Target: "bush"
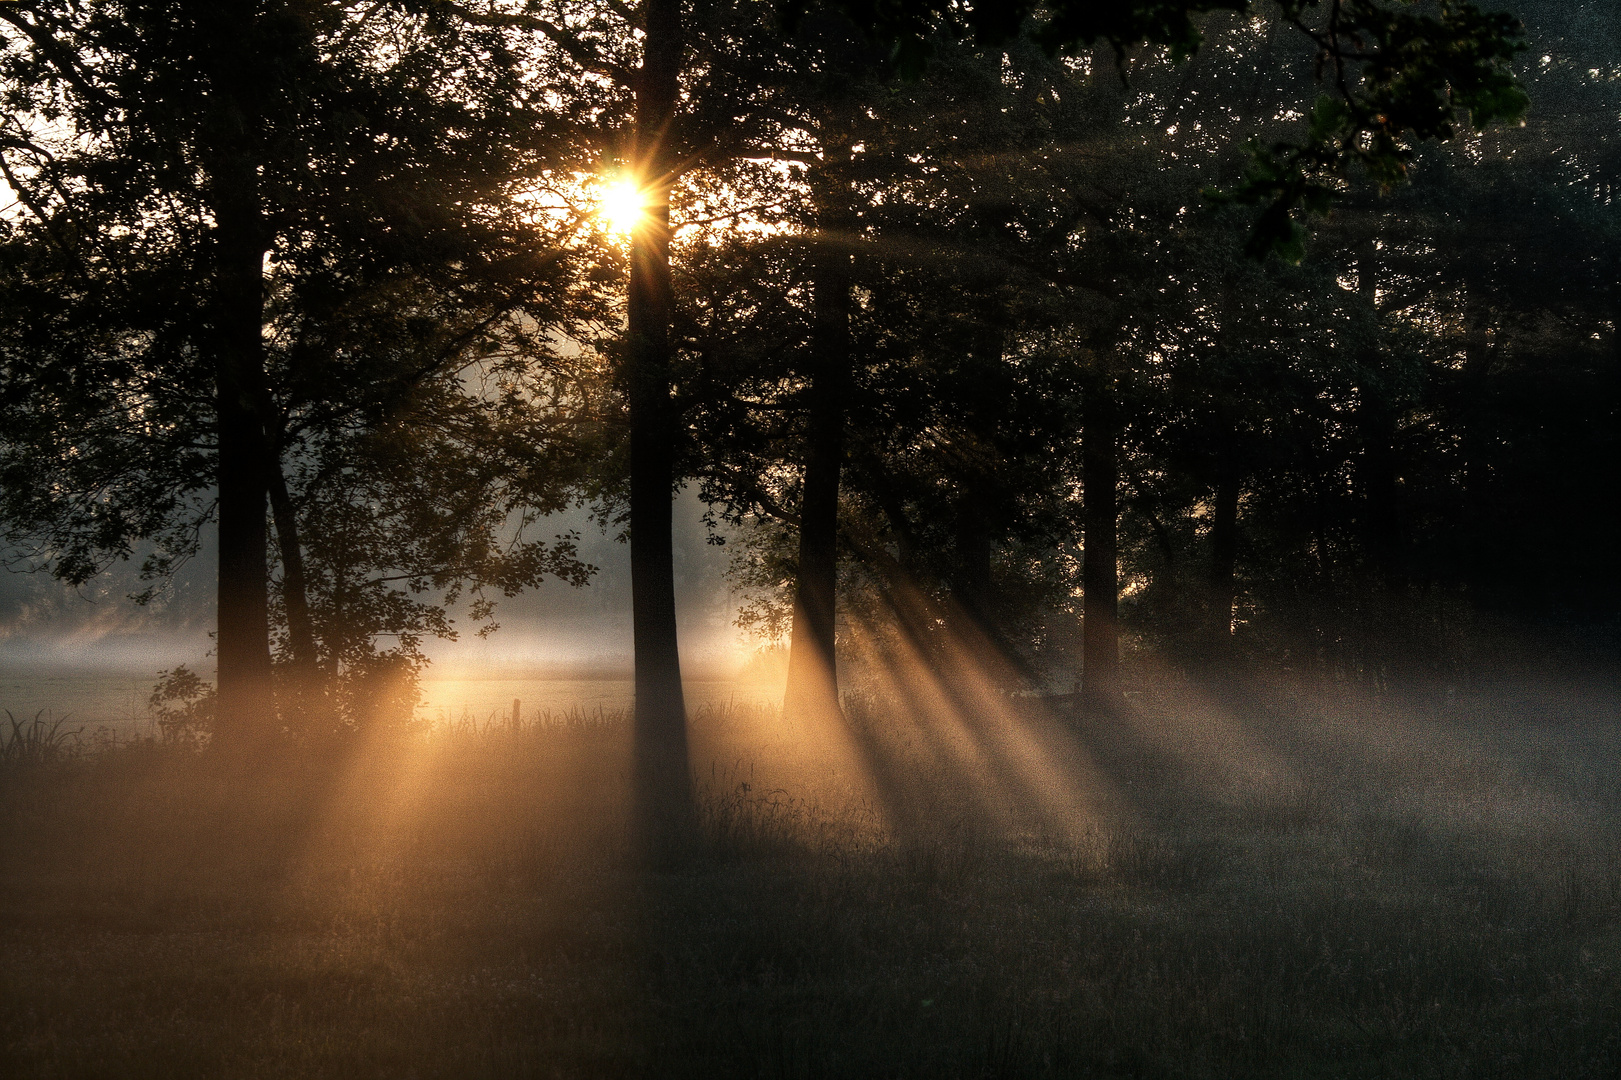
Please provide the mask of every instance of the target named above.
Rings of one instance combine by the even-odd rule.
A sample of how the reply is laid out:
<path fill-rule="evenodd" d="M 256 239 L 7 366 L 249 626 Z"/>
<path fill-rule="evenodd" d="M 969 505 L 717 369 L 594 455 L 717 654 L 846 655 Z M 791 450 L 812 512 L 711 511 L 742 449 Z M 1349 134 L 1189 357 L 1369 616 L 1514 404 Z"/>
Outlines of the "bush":
<path fill-rule="evenodd" d="M 195 745 L 205 744 L 212 734 L 215 713 L 216 689 L 183 664 L 171 670 L 159 671 L 158 680 L 149 699 L 149 710 L 154 716 L 164 742 Z"/>

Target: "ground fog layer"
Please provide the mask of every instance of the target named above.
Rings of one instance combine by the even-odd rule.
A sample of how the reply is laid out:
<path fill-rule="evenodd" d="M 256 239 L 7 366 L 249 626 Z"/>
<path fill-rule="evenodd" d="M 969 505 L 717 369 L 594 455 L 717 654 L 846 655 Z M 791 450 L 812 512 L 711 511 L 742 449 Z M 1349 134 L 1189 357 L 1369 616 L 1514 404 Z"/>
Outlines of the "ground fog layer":
<path fill-rule="evenodd" d="M 208 757 L 148 744 L 5 770 L 1 791 L 0 1058 L 14 1077 L 410 1077 L 691 1076 L 820 1077 L 1613 1076 L 1621 1067 L 1620 736 L 1604 698 L 1530 692 L 1373 702 L 1276 689 L 1244 695 L 1183 685 L 1135 696 L 1117 716 L 1082 718 L 979 690 L 854 700 L 837 731 L 787 724 L 767 709 L 715 707 L 694 718 L 703 836 L 674 864 L 642 868 L 627 845 L 629 730 L 610 713 L 522 727 L 448 728 L 273 764 L 256 780 L 219 775 Z"/>

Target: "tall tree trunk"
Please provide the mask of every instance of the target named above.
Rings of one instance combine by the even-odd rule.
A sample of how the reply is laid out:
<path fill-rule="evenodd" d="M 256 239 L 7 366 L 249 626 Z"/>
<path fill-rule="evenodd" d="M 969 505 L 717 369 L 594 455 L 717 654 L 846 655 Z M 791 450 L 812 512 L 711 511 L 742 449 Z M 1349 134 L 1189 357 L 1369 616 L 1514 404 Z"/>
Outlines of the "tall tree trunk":
<path fill-rule="evenodd" d="M 1357 411 L 1356 419 L 1363 447 L 1356 468 L 1357 485 L 1360 490 L 1362 509 L 1361 535 L 1376 584 L 1389 592 L 1400 592 L 1403 583 L 1400 534 L 1398 463 L 1395 447 L 1396 415 L 1391 403 L 1376 389 Z"/>
<path fill-rule="evenodd" d="M 995 536 L 992 526 L 996 506 L 991 495 L 990 480 L 982 475 L 971 478 L 955 509 L 956 568 L 950 583 L 952 598 L 950 631 L 958 646 L 975 659 L 974 671 L 962 673 L 985 685 L 1011 688 L 1034 679 L 1036 673 L 1004 631 L 997 617 L 992 576 Z"/>
<path fill-rule="evenodd" d="M 273 519 L 283 571 L 282 593 L 287 623 L 291 665 L 302 678 L 314 674 L 317 659 L 314 642 L 313 623 L 309 608 L 307 583 L 295 510 L 282 472 L 272 452 L 271 457 L 271 473 L 268 484 Z"/>
<path fill-rule="evenodd" d="M 1397 411 L 1389 364 L 1379 341 L 1374 341 L 1361 361 L 1364 369 L 1354 421 L 1362 444 L 1354 476 L 1360 504 L 1359 534 L 1370 572 L 1365 584 L 1364 665 L 1376 686 L 1383 684 L 1408 644 L 1394 639 L 1404 636 L 1399 618 L 1406 586 L 1401 564 L 1398 463 L 1395 444 Z M 1358 245 L 1358 293 L 1378 326 L 1378 259 L 1376 242 L 1370 237 Z"/>
<path fill-rule="evenodd" d="M 986 503 L 978 483 L 972 483 L 956 508 L 956 522 L 957 572 L 953 587 L 954 598 L 962 616 L 969 624 L 961 628 L 968 641 L 977 636 L 999 641 L 990 616 L 992 563 L 993 547 Z"/>
<path fill-rule="evenodd" d="M 1119 692 L 1117 539 L 1118 437 L 1118 408 L 1113 372 L 1106 369 L 1098 371 L 1083 399 L 1082 477 L 1084 492 L 1083 523 L 1083 701 L 1089 709 L 1106 710 L 1115 703 Z"/>
<path fill-rule="evenodd" d="M 275 722 L 269 642 L 264 420 L 257 405 L 265 395 L 262 330 L 264 301 L 263 260 L 269 244 L 259 185 L 260 125 L 250 64 L 232 61 L 253 39 L 253 6 L 245 3 L 223 3 L 213 12 L 211 29 L 218 43 L 210 76 L 213 105 L 207 161 L 210 204 L 215 217 L 213 268 L 218 459 L 217 736 L 223 746 L 246 748 L 272 734 Z"/>
<path fill-rule="evenodd" d="M 323 697 L 311 615 L 308 600 L 308 588 L 296 514 L 281 466 L 279 455 L 267 440 L 267 475 L 272 515 L 282 566 L 281 592 L 288 633 L 289 662 L 287 666 L 289 689 L 283 711 L 305 730 L 316 721 Z"/>
<path fill-rule="evenodd" d="M 1458 431 L 1462 474 L 1461 511 L 1451 545 L 1460 564 L 1461 580 L 1469 583 L 1465 610 L 1490 606 L 1491 600 L 1484 588 L 1501 577 L 1490 572 L 1493 565 L 1492 548 L 1496 541 L 1493 514 L 1496 505 L 1491 490 L 1493 443 L 1490 370 L 1493 356 L 1492 312 L 1472 293 L 1467 296 L 1464 314 L 1465 361 L 1461 370 L 1452 377 L 1451 393 L 1455 427 Z M 1458 662 L 1463 658 L 1457 656 L 1449 666 L 1450 679 L 1461 688 L 1469 685 L 1479 664 Z"/>
<path fill-rule="evenodd" d="M 1491 581 L 1488 570 L 1492 540 L 1494 503 L 1490 491 L 1492 446 L 1490 365 L 1493 357 L 1490 311 L 1476 299 L 1470 297 L 1465 310 L 1465 362 L 1454 383 L 1462 463 L 1463 534 L 1460 545 L 1466 581 Z"/>
<path fill-rule="evenodd" d="M 691 807 L 691 782 L 675 608 L 672 533 L 674 418 L 671 397 L 671 324 L 673 304 L 670 264 L 669 198 L 674 176 L 669 142 L 678 99 L 678 78 L 684 47 L 680 0 L 645 0 L 644 55 L 636 82 L 634 162 L 645 199 L 646 215 L 632 235 L 628 314 L 628 386 L 630 417 L 630 530 L 635 680 L 635 749 L 639 791 L 646 811 L 643 822 L 657 833 L 685 831 Z"/>
<path fill-rule="evenodd" d="M 222 347 L 218 371 L 218 550 L 217 641 L 218 716 L 216 733 L 222 744 L 244 744 L 259 741 L 274 725 L 268 616 L 265 493 L 262 475 L 262 445 L 253 408 L 243 402 L 239 388 L 247 373 L 241 351 Z"/>
<path fill-rule="evenodd" d="M 848 222 L 848 189 L 842 166 L 849 156 L 848 143 L 825 146 L 821 175 L 815 179 L 821 228 L 812 270 L 814 310 L 811 349 L 811 382 L 808 390 L 807 447 L 800 519 L 798 564 L 784 713 L 807 718 L 836 717 L 840 711 L 835 642 L 839 486 L 843 463 L 846 404 L 850 374 L 851 262 L 842 233 Z"/>
<path fill-rule="evenodd" d="M 1231 458 L 1231 447 L 1224 447 L 1215 489 L 1215 504 L 1211 532 L 1211 548 L 1207 590 L 1206 659 L 1212 666 L 1221 667 L 1231 658 L 1231 628 L 1235 587 L 1238 515 L 1240 493 L 1239 470 Z"/>

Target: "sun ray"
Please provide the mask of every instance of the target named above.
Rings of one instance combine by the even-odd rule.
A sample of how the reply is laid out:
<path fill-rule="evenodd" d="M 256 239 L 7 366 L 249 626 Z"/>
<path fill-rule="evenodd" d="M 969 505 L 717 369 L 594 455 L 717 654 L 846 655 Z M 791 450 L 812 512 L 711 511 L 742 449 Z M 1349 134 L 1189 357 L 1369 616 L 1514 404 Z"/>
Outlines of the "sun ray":
<path fill-rule="evenodd" d="M 598 205 L 598 217 L 609 231 L 624 236 L 629 236 L 646 221 L 649 201 L 647 192 L 632 177 L 622 176 L 608 182 L 603 186 Z"/>

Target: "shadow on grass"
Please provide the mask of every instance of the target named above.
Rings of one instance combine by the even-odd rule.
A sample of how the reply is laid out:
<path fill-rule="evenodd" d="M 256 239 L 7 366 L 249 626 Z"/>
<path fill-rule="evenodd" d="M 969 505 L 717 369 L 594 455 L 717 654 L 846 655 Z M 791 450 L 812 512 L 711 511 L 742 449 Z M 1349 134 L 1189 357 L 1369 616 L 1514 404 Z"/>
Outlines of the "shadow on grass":
<path fill-rule="evenodd" d="M 1621 872 L 1614 859 L 1615 731 L 1549 723 L 1534 729 L 1485 714 L 1439 718 L 1310 699 L 1287 687 L 1253 687 L 1263 706 L 1166 675 L 1111 716 L 1071 717 L 973 684 L 932 688 L 896 678 L 903 697 L 854 703 L 842 731 L 787 727 L 767 708 L 715 708 L 694 717 L 698 828 L 679 857 L 648 867 L 631 845 L 628 725 L 446 731 L 311 761 L 276 762 L 252 781 L 216 775 L 206 759 L 143 746 L 0 776 L 0 823 L 9 839 L 0 876 L 0 1058 L 13 1076 L 684 1077 L 1607 1076 L 1621 1063 Z"/>

